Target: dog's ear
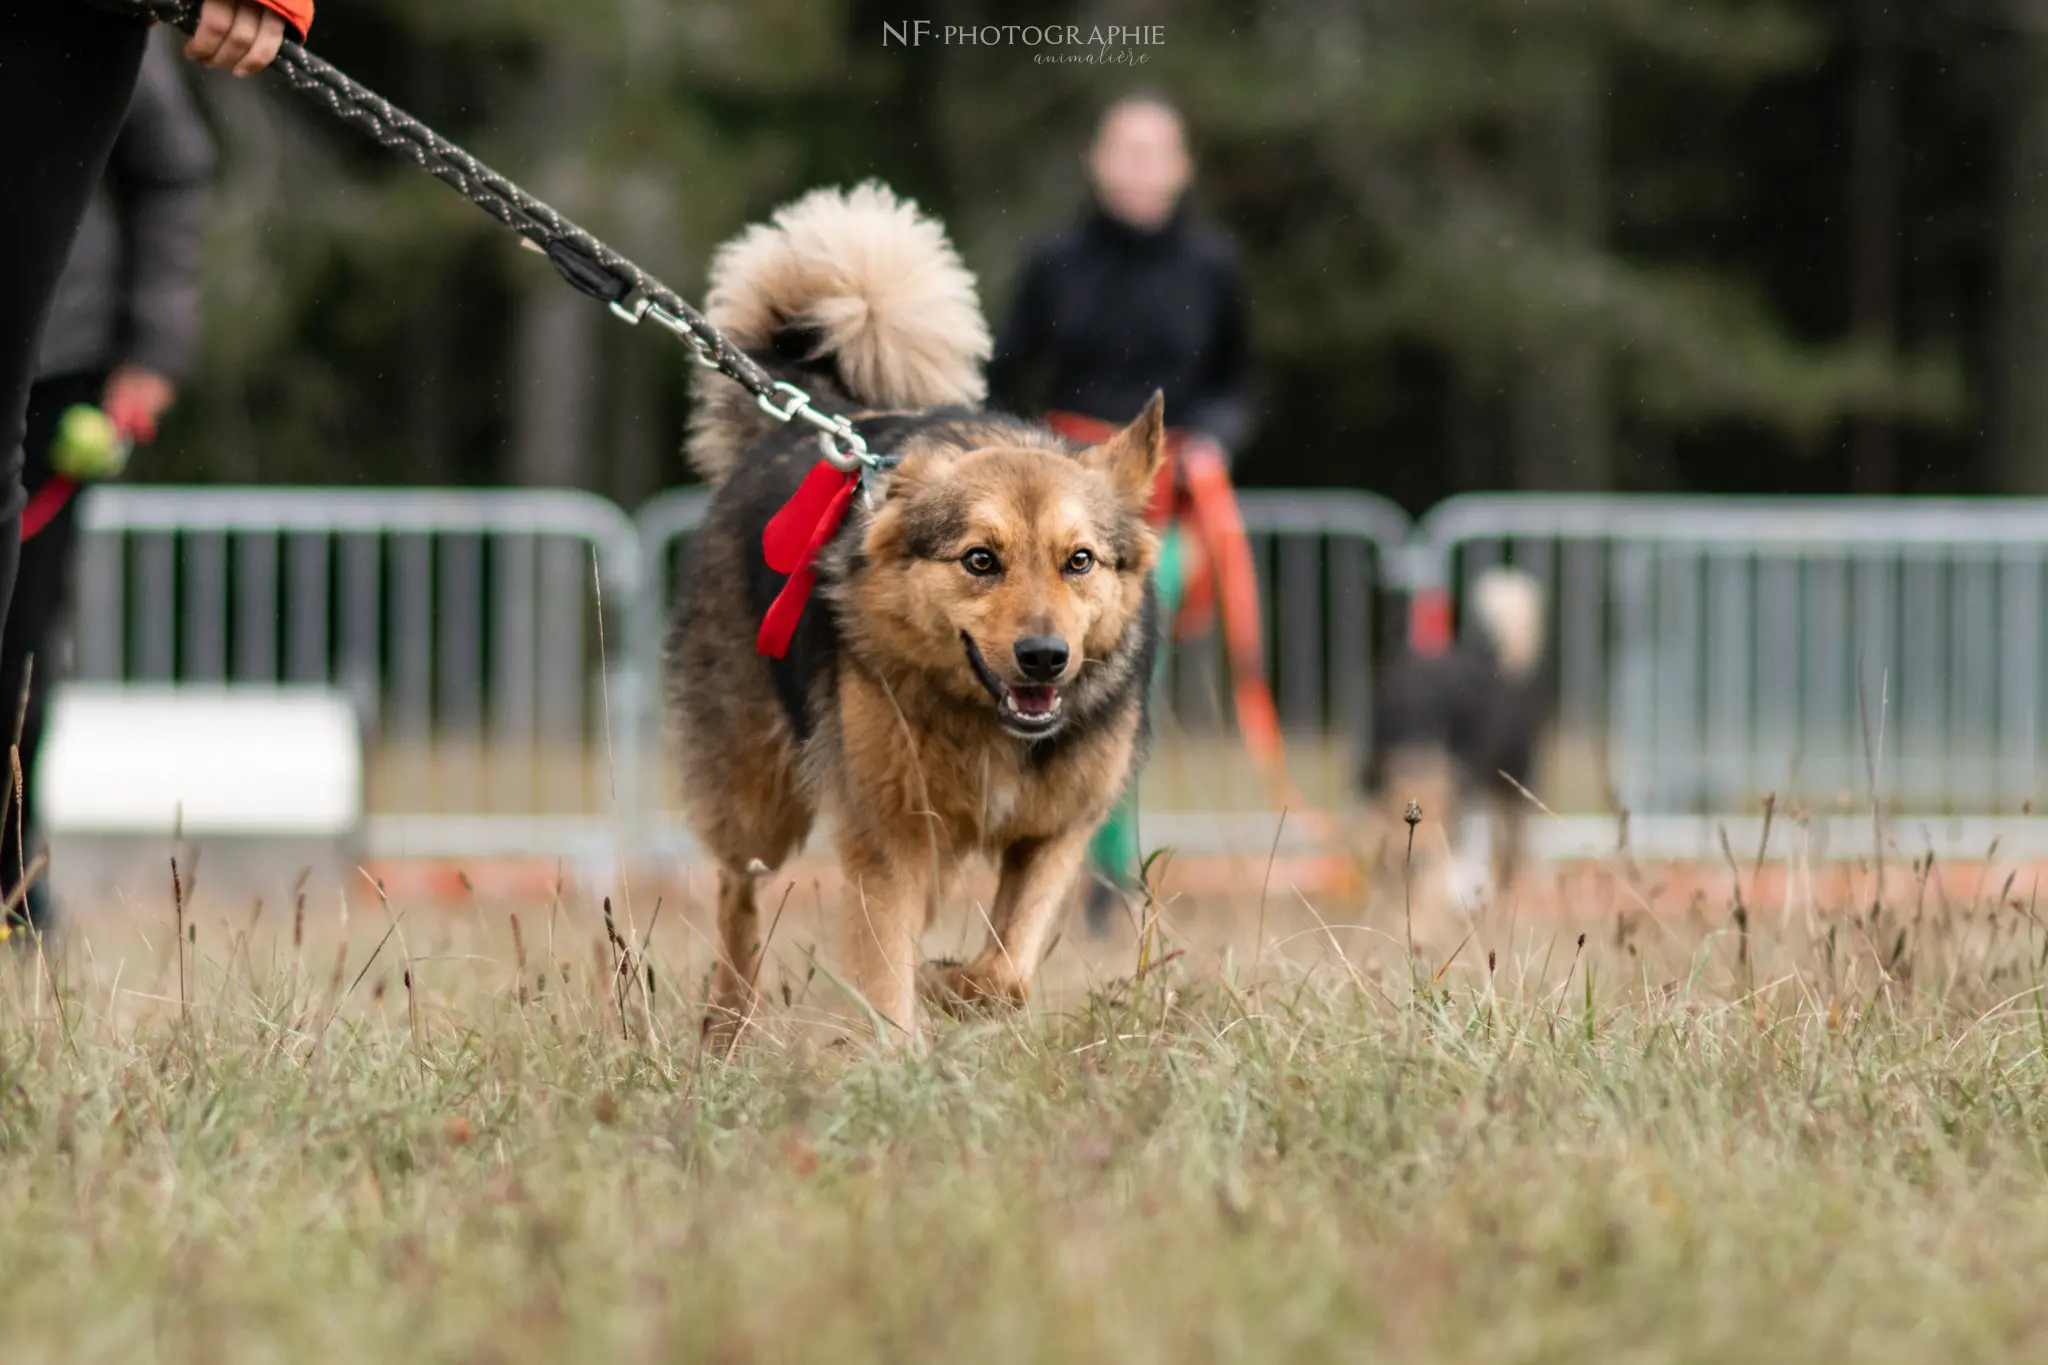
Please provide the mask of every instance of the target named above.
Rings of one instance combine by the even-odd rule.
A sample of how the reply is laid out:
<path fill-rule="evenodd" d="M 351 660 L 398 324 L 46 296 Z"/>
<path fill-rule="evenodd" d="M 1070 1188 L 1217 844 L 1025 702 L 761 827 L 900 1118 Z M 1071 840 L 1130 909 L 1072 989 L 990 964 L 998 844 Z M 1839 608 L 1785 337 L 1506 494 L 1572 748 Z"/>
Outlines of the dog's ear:
<path fill-rule="evenodd" d="M 1140 506 L 1149 503 L 1157 476 L 1165 458 L 1165 428 L 1163 418 L 1163 392 L 1156 391 L 1142 413 L 1128 426 L 1103 442 L 1084 451 L 1080 457 L 1083 464 L 1106 474 L 1122 500 Z"/>

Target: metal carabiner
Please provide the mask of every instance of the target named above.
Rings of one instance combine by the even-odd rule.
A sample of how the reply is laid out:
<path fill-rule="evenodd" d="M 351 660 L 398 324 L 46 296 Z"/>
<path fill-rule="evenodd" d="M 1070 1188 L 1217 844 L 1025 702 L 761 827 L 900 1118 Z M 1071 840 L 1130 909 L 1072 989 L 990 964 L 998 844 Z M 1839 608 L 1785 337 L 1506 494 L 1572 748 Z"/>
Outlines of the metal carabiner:
<path fill-rule="evenodd" d="M 862 472 L 873 463 L 873 459 L 864 448 L 849 448 L 842 451 L 835 442 L 833 432 L 820 430 L 818 437 L 823 459 L 835 468 L 848 474 Z"/>
<path fill-rule="evenodd" d="M 769 393 L 756 394 L 757 404 L 764 412 L 782 422 L 788 422 L 809 408 L 811 400 L 808 393 L 796 385 L 785 381 L 773 384 L 773 391 L 786 395 L 788 400 L 787 407 L 778 407 Z"/>
<path fill-rule="evenodd" d="M 621 300 L 613 301 L 608 304 L 609 310 L 617 317 L 629 325 L 638 325 L 642 319 L 653 307 L 651 300 L 640 290 L 636 288 Z"/>
<path fill-rule="evenodd" d="M 835 468 L 850 474 L 877 463 L 856 428 L 842 415 L 824 413 L 813 407 L 809 393 L 792 383 L 776 382 L 774 391 L 787 395 L 787 407 L 778 407 L 768 394 L 757 395 L 757 406 L 780 421 L 787 422 L 800 418 L 818 429 L 823 458 Z"/>

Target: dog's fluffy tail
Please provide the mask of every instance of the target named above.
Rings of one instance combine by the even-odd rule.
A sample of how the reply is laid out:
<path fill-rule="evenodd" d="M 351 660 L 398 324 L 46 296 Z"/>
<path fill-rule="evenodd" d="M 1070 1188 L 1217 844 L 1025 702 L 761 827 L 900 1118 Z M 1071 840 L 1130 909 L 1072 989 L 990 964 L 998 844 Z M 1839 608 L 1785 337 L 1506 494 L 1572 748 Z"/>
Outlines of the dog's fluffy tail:
<path fill-rule="evenodd" d="M 818 189 L 780 209 L 769 223 L 752 226 L 720 248 L 711 265 L 706 317 L 743 350 L 808 372 L 794 377 L 817 393 L 819 376 L 835 381 L 841 396 L 864 408 L 897 409 L 981 401 L 991 343 L 971 275 L 938 223 L 879 183 L 869 181 L 849 191 Z M 714 485 L 722 483 L 772 419 L 760 411 L 752 396 L 720 374 L 698 370 L 696 412 L 687 449 L 694 468 Z"/>
<path fill-rule="evenodd" d="M 1497 566 L 1481 574 L 1475 584 L 1474 606 L 1480 625 L 1492 645 L 1503 672 L 1511 677 L 1525 676 L 1536 669 L 1542 660 L 1545 625 L 1544 591 L 1536 579 L 1525 571 Z"/>

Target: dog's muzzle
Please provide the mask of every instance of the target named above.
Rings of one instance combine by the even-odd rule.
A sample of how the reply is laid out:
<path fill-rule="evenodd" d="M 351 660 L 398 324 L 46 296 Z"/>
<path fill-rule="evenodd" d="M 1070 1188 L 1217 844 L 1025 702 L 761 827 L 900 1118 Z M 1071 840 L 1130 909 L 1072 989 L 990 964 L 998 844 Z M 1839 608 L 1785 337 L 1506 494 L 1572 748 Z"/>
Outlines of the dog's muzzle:
<path fill-rule="evenodd" d="M 1063 720 L 1060 689 L 1054 684 L 1029 685 L 1008 683 L 989 668 L 974 640 L 963 631 L 961 636 L 968 661 L 979 681 L 995 702 L 996 716 L 1003 728 L 1020 738 L 1033 739 L 1045 738 L 1058 729 Z"/>

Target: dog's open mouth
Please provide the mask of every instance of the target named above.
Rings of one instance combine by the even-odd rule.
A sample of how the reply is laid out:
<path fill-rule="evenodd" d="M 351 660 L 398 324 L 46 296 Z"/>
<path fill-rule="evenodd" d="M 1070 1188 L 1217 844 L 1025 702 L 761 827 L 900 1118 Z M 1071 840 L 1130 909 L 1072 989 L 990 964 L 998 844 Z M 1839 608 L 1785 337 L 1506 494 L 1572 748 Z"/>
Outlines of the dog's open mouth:
<path fill-rule="evenodd" d="M 1025 738 L 1038 738 L 1050 734 L 1061 723 L 1061 698 L 1058 686 L 1012 684 L 997 676 L 987 665 L 973 639 L 963 632 L 962 638 L 968 660 L 980 682 L 995 701 L 998 721 L 1012 733 Z"/>

